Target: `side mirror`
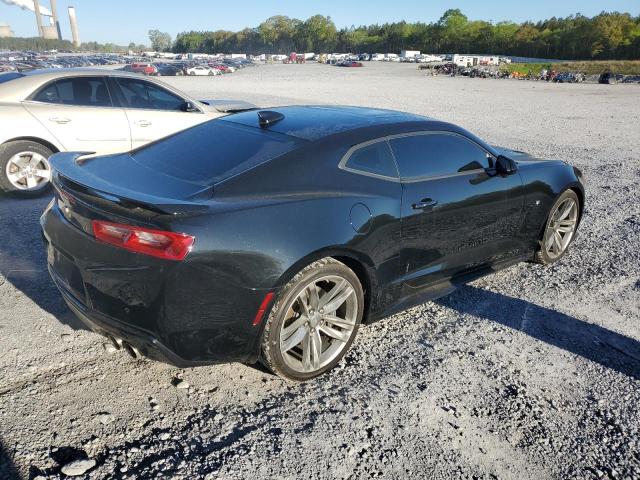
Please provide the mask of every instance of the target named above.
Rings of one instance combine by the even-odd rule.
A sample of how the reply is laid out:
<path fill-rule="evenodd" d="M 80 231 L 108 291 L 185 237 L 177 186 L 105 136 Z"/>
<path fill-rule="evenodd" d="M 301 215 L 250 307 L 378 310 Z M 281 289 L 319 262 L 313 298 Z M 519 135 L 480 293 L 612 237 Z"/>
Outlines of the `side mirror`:
<path fill-rule="evenodd" d="M 507 157 L 500 155 L 496 160 L 496 164 L 495 166 L 497 174 L 502 175 L 509 175 L 514 174 L 517 170 L 517 165 L 515 161 Z"/>
<path fill-rule="evenodd" d="M 183 103 L 182 107 L 182 111 L 185 112 L 197 112 L 199 111 L 192 102 L 187 101 Z"/>

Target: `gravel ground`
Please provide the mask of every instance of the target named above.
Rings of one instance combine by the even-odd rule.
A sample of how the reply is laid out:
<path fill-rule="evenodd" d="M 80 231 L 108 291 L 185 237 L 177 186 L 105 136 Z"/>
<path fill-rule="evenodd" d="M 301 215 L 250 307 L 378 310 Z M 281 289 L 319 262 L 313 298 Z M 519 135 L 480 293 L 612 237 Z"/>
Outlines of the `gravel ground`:
<path fill-rule="evenodd" d="M 361 329 L 352 351 L 332 373 L 304 384 L 287 383 L 256 367 L 233 364 L 182 370 L 158 363 L 131 360 L 125 353 L 109 351 L 100 337 L 87 331 L 68 311 L 47 276 L 37 220 L 48 199 L 0 199 L 0 478 L 65 478 L 65 473 L 97 478 L 395 478 L 640 479 L 640 191 L 640 89 L 633 85 L 575 85 L 425 76 L 412 65 L 370 64 L 359 70 L 312 64 L 262 66 L 215 78 L 171 78 L 167 81 L 196 96 L 241 99 L 265 106 L 295 103 L 338 103 L 391 108 L 419 113 L 458 123 L 493 143 L 571 162 L 583 170 L 587 180 L 587 210 L 571 254 L 550 268 L 524 263 L 474 282 L 438 301 L 425 304 Z"/>

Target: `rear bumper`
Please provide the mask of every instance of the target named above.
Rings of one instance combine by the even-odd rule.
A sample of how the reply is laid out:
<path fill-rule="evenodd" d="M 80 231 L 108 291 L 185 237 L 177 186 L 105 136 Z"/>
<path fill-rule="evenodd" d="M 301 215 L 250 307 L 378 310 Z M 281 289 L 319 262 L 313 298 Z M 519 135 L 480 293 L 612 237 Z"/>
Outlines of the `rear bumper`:
<path fill-rule="evenodd" d="M 69 222 L 53 202 L 41 216 L 41 225 L 48 252 L 48 267 L 52 278 L 72 311 L 92 330 L 100 334 L 122 340 L 136 348 L 145 356 L 181 367 L 234 362 L 251 363 L 257 361 L 262 325 L 254 326 L 252 322 L 267 291 L 245 287 L 233 271 L 203 255 L 191 255 L 183 262 L 168 261 L 140 255 L 101 243 Z"/>
<path fill-rule="evenodd" d="M 111 339 L 121 340 L 125 343 L 134 347 L 145 357 L 180 367 L 187 367 L 212 363 L 185 360 L 163 344 L 151 333 L 128 325 L 118 320 L 86 307 L 71 292 L 53 270 L 49 266 L 49 272 L 52 278 L 70 309 L 88 328 L 94 332 Z"/>

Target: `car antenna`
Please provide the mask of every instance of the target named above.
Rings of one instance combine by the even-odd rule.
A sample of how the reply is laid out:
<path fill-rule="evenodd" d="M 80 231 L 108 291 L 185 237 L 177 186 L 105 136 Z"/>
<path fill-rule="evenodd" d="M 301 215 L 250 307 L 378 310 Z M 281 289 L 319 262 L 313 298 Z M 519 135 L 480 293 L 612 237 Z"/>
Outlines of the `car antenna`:
<path fill-rule="evenodd" d="M 257 113 L 260 127 L 264 128 L 273 124 L 283 119 L 284 119 L 284 115 L 278 112 L 272 111 L 268 111 L 262 110 L 264 111 L 258 111 Z"/>

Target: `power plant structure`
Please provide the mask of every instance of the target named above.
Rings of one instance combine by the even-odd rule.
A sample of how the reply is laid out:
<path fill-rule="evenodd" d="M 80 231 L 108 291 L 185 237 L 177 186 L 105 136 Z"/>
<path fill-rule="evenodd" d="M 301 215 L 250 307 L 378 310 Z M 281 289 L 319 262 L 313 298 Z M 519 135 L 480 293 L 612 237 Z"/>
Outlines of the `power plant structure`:
<path fill-rule="evenodd" d="M 0 0 L 6 4 L 16 6 L 24 10 L 29 10 L 35 12 L 38 36 L 47 39 L 53 39 L 62 40 L 60 25 L 57 10 L 57 0 L 49 0 L 50 4 L 50 9 L 40 5 L 40 0 Z M 80 44 L 76 12 L 73 6 L 69 6 L 68 11 L 73 43 L 77 48 Z M 9 26 L 4 25 L 0 25 L 0 37 L 5 36 L 12 36 L 13 34 Z"/>
<path fill-rule="evenodd" d="M 0 24 L 0 38 L 14 37 L 14 32 L 12 31 L 10 26 L 6 24 Z"/>

